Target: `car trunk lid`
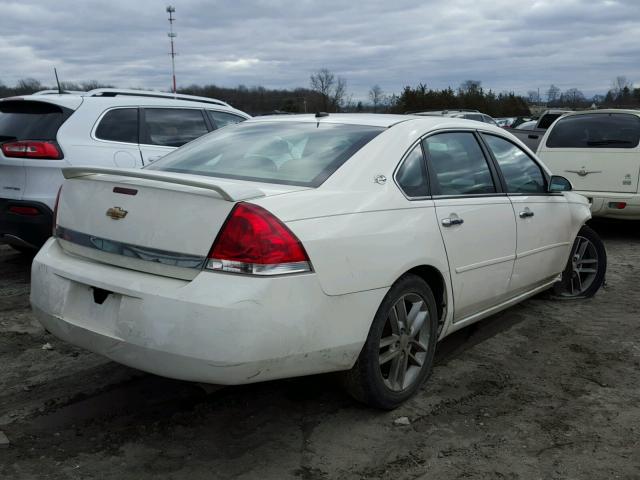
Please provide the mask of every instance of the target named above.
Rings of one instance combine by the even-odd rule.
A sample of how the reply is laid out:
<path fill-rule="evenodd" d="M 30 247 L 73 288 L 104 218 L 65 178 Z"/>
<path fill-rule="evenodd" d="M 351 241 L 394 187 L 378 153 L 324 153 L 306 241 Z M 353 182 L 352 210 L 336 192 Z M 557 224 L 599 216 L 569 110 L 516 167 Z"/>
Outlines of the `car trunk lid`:
<path fill-rule="evenodd" d="M 636 149 L 610 149 L 559 149 L 555 150 L 545 149 L 540 152 L 540 157 L 553 172 L 570 180 L 574 189 L 580 191 L 634 193 L 638 191 L 638 184 L 640 168 L 640 152 Z"/>
<path fill-rule="evenodd" d="M 102 262 L 161 275 L 187 279 L 194 278 L 202 267 L 218 233 L 235 204 L 240 201 L 303 190 L 307 187 L 264 184 L 176 173 L 131 169 L 83 168 L 68 168 L 63 171 L 66 178 L 58 206 L 57 234 L 64 249 L 71 253 Z"/>

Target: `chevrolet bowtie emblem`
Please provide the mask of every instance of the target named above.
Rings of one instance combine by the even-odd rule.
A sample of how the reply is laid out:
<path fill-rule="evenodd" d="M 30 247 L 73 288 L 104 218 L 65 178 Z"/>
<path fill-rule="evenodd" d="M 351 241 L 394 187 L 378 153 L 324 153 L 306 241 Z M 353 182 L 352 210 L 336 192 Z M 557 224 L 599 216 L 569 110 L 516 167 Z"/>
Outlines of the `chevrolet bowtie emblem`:
<path fill-rule="evenodd" d="M 106 212 L 106 215 L 115 220 L 118 220 L 123 218 L 127 216 L 128 211 L 116 206 L 117 207 L 113 207 L 109 208 Z"/>

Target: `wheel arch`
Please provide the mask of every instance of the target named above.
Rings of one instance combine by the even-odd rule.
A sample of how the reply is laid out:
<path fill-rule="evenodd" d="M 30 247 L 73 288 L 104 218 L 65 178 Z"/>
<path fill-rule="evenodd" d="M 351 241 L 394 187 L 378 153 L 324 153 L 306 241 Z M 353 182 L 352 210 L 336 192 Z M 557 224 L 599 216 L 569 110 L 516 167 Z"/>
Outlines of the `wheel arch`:
<path fill-rule="evenodd" d="M 405 274 L 414 274 L 421 278 L 428 284 L 432 291 L 435 298 L 438 314 L 438 331 L 440 334 L 443 328 L 446 318 L 448 303 L 447 287 L 444 276 L 439 269 L 430 265 L 419 265 L 408 270 Z"/>

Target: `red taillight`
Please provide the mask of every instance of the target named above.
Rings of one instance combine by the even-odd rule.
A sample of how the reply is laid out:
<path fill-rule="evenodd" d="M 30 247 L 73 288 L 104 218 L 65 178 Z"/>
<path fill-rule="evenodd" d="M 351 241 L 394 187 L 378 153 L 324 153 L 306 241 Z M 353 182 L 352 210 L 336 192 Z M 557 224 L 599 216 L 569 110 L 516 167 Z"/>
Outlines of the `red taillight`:
<path fill-rule="evenodd" d="M 42 159 L 63 159 L 62 153 L 59 148 L 54 142 L 40 141 L 19 141 L 4 143 L 0 146 L 5 157 Z"/>
<path fill-rule="evenodd" d="M 609 208 L 614 209 L 625 209 L 627 205 L 627 203 L 625 202 L 609 202 Z"/>
<path fill-rule="evenodd" d="M 60 186 L 57 194 L 54 206 L 53 214 L 52 231 L 52 235 L 56 237 L 57 222 L 57 218 L 59 202 L 60 197 L 62 188 L 62 186 Z"/>
<path fill-rule="evenodd" d="M 208 269 L 239 273 L 245 273 L 259 275 L 270 275 L 311 271 L 309 259 L 303 246 L 291 230 L 272 214 L 263 208 L 256 205 L 245 203 L 238 203 L 230 213 L 212 247 L 207 264 Z"/>
<path fill-rule="evenodd" d="M 40 212 L 37 208 L 33 207 L 23 206 L 9 206 L 8 211 L 15 214 L 29 216 L 35 216 L 40 214 Z"/>

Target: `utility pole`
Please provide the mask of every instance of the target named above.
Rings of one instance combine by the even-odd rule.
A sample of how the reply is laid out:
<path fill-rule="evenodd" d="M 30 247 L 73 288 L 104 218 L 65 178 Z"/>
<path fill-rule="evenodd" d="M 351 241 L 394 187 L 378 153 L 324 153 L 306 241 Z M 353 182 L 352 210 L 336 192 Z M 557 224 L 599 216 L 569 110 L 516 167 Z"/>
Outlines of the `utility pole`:
<path fill-rule="evenodd" d="M 175 7 L 170 5 L 166 7 L 166 11 L 169 15 L 170 31 L 167 36 L 170 38 L 171 50 L 170 54 L 171 58 L 172 72 L 172 91 L 175 95 L 177 91 L 176 85 L 175 64 L 175 57 L 177 54 L 174 47 L 174 40 L 177 36 L 177 34 L 173 32 L 173 23 L 175 19 L 173 15 L 175 12 Z"/>

